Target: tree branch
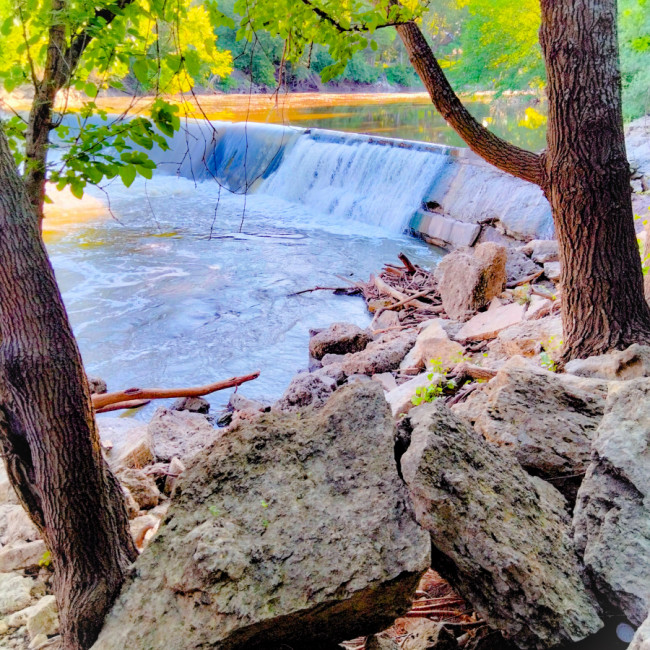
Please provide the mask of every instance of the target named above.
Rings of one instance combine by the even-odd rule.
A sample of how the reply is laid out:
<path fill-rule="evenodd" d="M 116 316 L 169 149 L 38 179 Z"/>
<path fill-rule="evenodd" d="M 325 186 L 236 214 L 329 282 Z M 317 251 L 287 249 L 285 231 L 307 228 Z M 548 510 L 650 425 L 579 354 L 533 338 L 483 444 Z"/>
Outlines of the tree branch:
<path fill-rule="evenodd" d="M 361 33 L 369 31 L 369 28 L 365 25 L 352 25 L 349 27 L 345 27 L 332 16 L 320 8 L 316 6 L 309 0 L 301 0 L 303 4 L 309 7 L 318 17 L 332 25 L 339 33 L 353 32 L 357 33 Z M 396 22 L 388 22 L 377 26 L 376 25 L 375 29 L 397 26 L 406 23 Z"/>
<path fill-rule="evenodd" d="M 512 175 L 543 187 L 544 183 L 544 176 L 541 156 L 518 147 L 500 138 L 481 125 L 467 110 L 453 90 L 428 43 L 416 23 L 412 21 L 395 27 L 406 48 L 413 66 L 423 82 L 436 108 L 447 122 L 460 136 L 471 150 L 499 169 Z"/>
<path fill-rule="evenodd" d="M 132 388 L 122 391 L 112 393 L 94 394 L 91 396 L 93 408 L 96 410 L 102 409 L 111 404 L 138 399 L 159 399 L 175 397 L 197 397 L 228 388 L 238 386 L 246 382 L 256 379 L 261 374 L 257 371 L 248 375 L 237 377 L 233 377 L 227 380 L 203 386 L 190 388 L 168 389 L 153 388 L 149 389 Z"/>

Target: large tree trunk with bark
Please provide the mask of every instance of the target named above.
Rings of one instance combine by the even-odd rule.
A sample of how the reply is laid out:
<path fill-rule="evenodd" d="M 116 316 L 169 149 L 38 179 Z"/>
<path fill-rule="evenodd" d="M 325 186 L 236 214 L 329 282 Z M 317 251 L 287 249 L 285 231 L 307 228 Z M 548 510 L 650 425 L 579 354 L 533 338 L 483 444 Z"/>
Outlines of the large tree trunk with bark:
<path fill-rule="evenodd" d="M 120 486 L 104 462 L 94 421 L 89 392 L 80 356 L 38 228 L 38 222 L 17 172 L 0 124 L 0 331 L 0 448 L 11 482 L 31 517 L 40 530 L 53 559 L 55 591 L 59 607 L 64 646 L 68 650 L 81 650 L 91 646 L 100 630 L 104 617 L 117 595 L 128 567 L 137 555 L 130 533 L 124 499 Z"/>
<path fill-rule="evenodd" d="M 626 347 L 635 342 L 650 342 L 650 310 L 644 298 L 641 264 L 634 228 L 631 198 L 630 170 L 626 155 L 621 102 L 621 88 L 617 35 L 617 0 L 541 0 L 542 22 L 540 39 L 545 58 L 548 80 L 547 92 L 549 109 L 544 190 L 551 205 L 560 249 L 563 321 L 566 357 L 578 358 Z"/>
<path fill-rule="evenodd" d="M 541 186 L 551 205 L 560 249 L 564 343 L 564 360 L 586 357 L 613 349 L 622 349 L 636 342 L 650 343 L 650 310 L 644 298 L 641 264 L 635 236 L 631 201 L 630 170 L 626 157 L 622 115 L 616 20 L 616 0 L 541 0 L 542 12 L 541 41 L 547 67 L 549 108 L 547 151 L 540 155 L 518 149 L 483 128 L 468 112 L 453 91 L 420 30 L 414 22 L 398 25 L 397 29 L 415 69 L 425 85 L 437 109 L 474 152 L 501 170 Z"/>

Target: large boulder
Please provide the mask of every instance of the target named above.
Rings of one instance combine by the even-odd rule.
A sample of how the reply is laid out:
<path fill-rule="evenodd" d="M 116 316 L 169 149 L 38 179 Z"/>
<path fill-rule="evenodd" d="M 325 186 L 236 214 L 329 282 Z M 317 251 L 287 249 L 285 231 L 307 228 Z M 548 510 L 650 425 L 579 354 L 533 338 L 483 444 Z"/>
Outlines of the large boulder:
<path fill-rule="evenodd" d="M 474 249 L 468 248 L 459 249 L 444 257 L 437 266 L 435 273 L 444 310 L 451 319 L 466 320 L 478 310 L 488 305 L 493 298 L 502 292 L 505 287 L 507 277 L 506 273 L 507 247 L 491 242 L 478 244 Z"/>
<path fill-rule="evenodd" d="M 342 354 L 358 352 L 364 349 L 372 339 L 372 336 L 366 331 L 353 324 L 341 322 L 338 322 L 319 332 L 312 337 L 309 342 L 309 347 L 310 355 L 316 359 L 321 360 L 325 354 Z"/>
<path fill-rule="evenodd" d="M 470 395 L 466 401 L 451 407 L 457 414 L 466 417 L 487 440 L 510 448 L 520 465 L 528 472 L 551 482 L 573 503 L 577 490 L 590 462 L 592 442 L 604 413 L 607 394 L 607 382 L 558 374 L 536 367 L 519 357 L 513 357 L 499 370 L 494 378 Z"/>
<path fill-rule="evenodd" d="M 221 434 L 212 425 L 205 415 L 188 411 L 176 411 L 164 408 L 158 408 L 154 414 L 148 426 L 148 433 L 153 440 L 153 449 L 156 460 L 164 462 L 170 462 L 172 458 L 176 457 L 184 461 L 207 446 Z"/>
<path fill-rule="evenodd" d="M 650 607 L 650 470 L 650 379 L 637 379 L 629 382 L 613 383 L 610 387 L 606 411 L 593 445 L 594 456 L 579 491 L 574 517 L 574 525 L 576 545 L 601 592 L 635 624 L 641 624 L 648 615 Z"/>
<path fill-rule="evenodd" d="M 398 333 L 389 332 L 382 335 L 376 340 L 371 343 L 361 352 L 346 355 L 342 363 L 342 369 L 346 376 L 361 374 L 373 375 L 396 370 L 404 358 L 414 345 L 417 337 L 416 333 L 411 330 L 406 330 Z"/>
<path fill-rule="evenodd" d="M 178 482 L 178 493 L 163 526 L 137 562 L 94 647 L 98 650 L 133 648 L 175 648 L 270 649 L 286 646 L 315 649 L 333 648 L 343 640 L 373 633 L 389 626 L 396 617 L 406 612 L 421 574 L 429 565 L 429 536 L 414 522 L 405 488 L 396 471 L 394 455 L 394 424 L 378 383 L 371 381 L 339 389 L 322 409 L 301 415 L 267 413 L 257 421 L 231 430 L 191 463 Z"/>
<path fill-rule="evenodd" d="M 568 362 L 565 367 L 566 372 L 577 376 L 597 378 L 612 380 L 626 380 L 650 376 L 650 346 L 635 344 L 622 351 L 616 351 L 606 354 Z"/>
<path fill-rule="evenodd" d="M 526 474 L 508 451 L 489 444 L 466 423 L 453 414 L 444 403 L 439 401 L 414 409 L 410 415 L 412 430 L 410 447 L 401 459 L 401 470 L 410 492 L 418 522 L 431 533 L 433 566 L 493 627 L 501 630 L 521 648 L 548 648 L 587 637 L 602 626 L 594 600 L 581 579 L 582 569 L 568 534 L 570 523 L 562 505 L 563 499 L 551 486 Z"/>

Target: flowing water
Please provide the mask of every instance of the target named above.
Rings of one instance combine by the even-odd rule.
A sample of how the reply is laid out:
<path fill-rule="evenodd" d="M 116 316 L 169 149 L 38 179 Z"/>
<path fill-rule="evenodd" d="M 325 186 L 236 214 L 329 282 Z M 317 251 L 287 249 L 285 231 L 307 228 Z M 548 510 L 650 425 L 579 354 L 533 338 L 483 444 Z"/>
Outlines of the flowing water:
<path fill-rule="evenodd" d="M 307 366 L 308 330 L 342 320 L 365 326 L 369 321 L 364 302 L 358 297 L 336 296 L 325 290 L 292 297 L 292 293 L 316 286 L 347 286 L 337 275 L 362 279 L 403 251 L 420 263 L 433 266 L 441 253 L 410 237 L 310 211 L 302 205 L 260 194 L 245 196 L 230 194 L 209 180 L 195 185 L 191 180 L 159 175 L 149 182 L 138 181 L 128 190 L 116 184 L 109 189 L 114 216 L 97 217 L 53 237 L 48 247 L 87 369 L 107 380 L 112 391 L 132 386 L 183 386 L 198 385 L 261 369 L 261 378 L 239 389 L 249 397 L 278 398 L 296 371 Z M 225 392 L 212 398 L 215 405 L 227 399 Z"/>
<path fill-rule="evenodd" d="M 445 147 L 282 126 L 197 120 L 176 137 L 170 152 L 153 152 L 160 169 L 151 181 L 137 180 L 129 190 L 116 181 L 95 197 L 105 204 L 82 204 L 64 217 L 65 224 L 56 230 L 57 218 L 50 221 L 49 250 L 88 372 L 107 379 L 111 391 L 133 386 L 185 386 L 202 384 L 260 369 L 262 377 L 241 389 L 247 396 L 273 399 L 280 395 L 296 371 L 306 367 L 309 330 L 342 320 L 365 326 L 370 320 L 361 298 L 335 296 L 327 291 L 291 295 L 316 286 L 337 287 L 346 284 L 337 275 L 363 280 L 402 251 L 425 266 L 434 266 L 442 253 L 403 232 L 429 190 L 443 177 L 453 157 Z M 330 116 L 322 118 L 330 127 L 342 125 Z M 228 396 L 217 394 L 212 403 L 223 403 Z M 153 407 L 146 408 L 138 417 L 146 417 Z"/>

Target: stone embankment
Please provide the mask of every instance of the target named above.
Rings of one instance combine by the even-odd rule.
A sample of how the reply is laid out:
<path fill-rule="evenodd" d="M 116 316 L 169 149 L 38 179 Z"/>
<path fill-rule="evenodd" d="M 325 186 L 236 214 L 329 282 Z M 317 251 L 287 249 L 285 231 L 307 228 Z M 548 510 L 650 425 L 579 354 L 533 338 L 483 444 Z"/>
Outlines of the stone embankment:
<path fill-rule="evenodd" d="M 451 253 L 433 274 L 410 264 L 388 267 L 369 284 L 360 287 L 376 314 L 369 329 L 341 322 L 313 334 L 309 347 L 309 369 L 298 374 L 275 404 L 264 404 L 234 393 L 226 413 L 211 417 L 203 400 L 184 400 L 156 412 L 150 423 L 129 423 L 117 418 L 99 420 L 106 459 L 122 483 L 129 508 L 133 536 L 142 552 L 97 642 L 96 649 L 131 648 L 334 648 L 347 639 L 346 648 L 469 650 L 625 647 L 595 642 L 621 623 L 622 637 L 638 628 L 633 648 L 647 648 L 650 589 L 650 348 L 636 345 L 624 351 L 569 363 L 561 374 L 554 363 L 562 344 L 556 244 L 535 240 L 516 250 L 490 242 Z M 4 476 L 0 475 L 0 648 L 55 647 L 58 629 L 48 555 Z"/>

